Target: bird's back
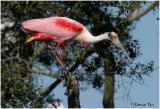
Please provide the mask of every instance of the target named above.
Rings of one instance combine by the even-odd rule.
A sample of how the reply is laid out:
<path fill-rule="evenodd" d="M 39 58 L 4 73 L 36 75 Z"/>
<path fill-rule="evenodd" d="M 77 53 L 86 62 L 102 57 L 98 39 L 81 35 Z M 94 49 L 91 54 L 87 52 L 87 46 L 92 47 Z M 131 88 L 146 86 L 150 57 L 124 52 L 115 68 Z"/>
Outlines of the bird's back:
<path fill-rule="evenodd" d="M 22 28 L 27 32 L 39 32 L 44 33 L 46 34 L 55 36 L 61 39 L 69 39 L 77 36 L 83 29 L 83 25 L 76 21 L 65 17 L 48 17 L 50 18 L 36 19 L 28 20 L 22 23 Z"/>

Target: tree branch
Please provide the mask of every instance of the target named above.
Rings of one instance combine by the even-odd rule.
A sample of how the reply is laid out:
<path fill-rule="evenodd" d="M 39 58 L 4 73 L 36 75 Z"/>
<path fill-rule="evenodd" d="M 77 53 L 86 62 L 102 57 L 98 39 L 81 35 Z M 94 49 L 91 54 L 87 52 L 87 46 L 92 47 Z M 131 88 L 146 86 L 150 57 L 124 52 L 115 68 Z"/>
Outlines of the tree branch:
<path fill-rule="evenodd" d="M 145 10 L 135 16 L 128 15 L 130 16 L 127 20 L 129 21 L 127 22 L 132 22 L 139 19 L 140 18 L 146 14 L 157 5 L 158 5 L 158 1 L 153 2 L 151 5 L 150 3 L 150 7 L 149 5 L 146 9 L 143 9 Z"/>
<path fill-rule="evenodd" d="M 75 90 L 74 90 L 70 96 L 68 96 L 68 108 L 80 108 L 80 104 L 79 95 L 80 91 L 79 93 L 79 83 L 78 82 L 74 85 L 77 85 Z"/>
<path fill-rule="evenodd" d="M 118 34 L 120 37 L 122 33 L 123 34 L 127 27 L 131 24 L 132 24 L 133 21 L 137 20 L 146 14 L 157 5 L 158 5 L 158 2 L 156 1 L 154 2 L 143 11 L 137 15 L 136 16 L 132 16 L 134 12 L 135 11 L 130 12 L 132 11 L 129 11 L 128 16 L 127 16 L 125 21 L 119 24 L 118 27 L 120 29 L 118 33 Z"/>
<path fill-rule="evenodd" d="M 32 73 L 41 75 L 51 77 L 57 79 L 63 80 L 64 78 L 61 76 L 52 72 L 48 73 L 40 72 L 32 71 Z"/>
<path fill-rule="evenodd" d="M 102 48 L 104 52 L 103 53 L 104 57 L 105 73 L 107 74 L 111 74 L 109 75 L 105 75 L 104 88 L 103 103 L 103 107 L 106 108 L 114 108 L 114 82 L 115 84 L 114 77 L 115 74 L 113 73 L 115 72 L 114 68 L 115 64 L 112 53 L 107 49 L 106 48 Z"/>
<path fill-rule="evenodd" d="M 51 84 L 47 90 L 42 93 L 41 93 L 39 97 L 33 101 L 33 105 L 31 106 L 36 107 L 42 107 L 42 102 L 45 97 L 52 91 L 53 91 L 54 88 L 58 86 L 61 82 L 63 80 L 57 79 L 56 81 Z M 71 72 L 73 72 L 79 65 L 80 64 L 84 62 L 87 57 L 91 55 L 94 51 L 94 49 L 93 49 L 89 48 L 91 49 L 85 50 L 85 54 L 84 51 L 80 54 L 83 54 L 81 55 L 76 59 L 78 59 L 74 65 L 68 70 Z M 77 88 L 76 92 L 72 93 L 68 99 L 69 100 L 68 103 L 70 107 L 71 105 L 69 104 L 74 102 L 72 102 L 74 97 L 75 100 L 76 99 L 75 103 L 77 103 L 79 99 L 79 96 L 78 97 L 77 94 L 79 95 L 79 86 L 78 88 L 77 86 L 78 90 Z M 80 104 L 79 105 L 80 107 Z"/>
<path fill-rule="evenodd" d="M 37 99 L 33 101 L 32 107 L 34 108 L 38 108 L 42 107 L 43 103 L 42 103 L 44 98 L 54 89 L 57 85 L 61 83 L 61 81 L 62 80 L 58 79 L 50 85 L 47 89 L 48 90 L 46 90 L 42 93 L 40 95 Z"/>

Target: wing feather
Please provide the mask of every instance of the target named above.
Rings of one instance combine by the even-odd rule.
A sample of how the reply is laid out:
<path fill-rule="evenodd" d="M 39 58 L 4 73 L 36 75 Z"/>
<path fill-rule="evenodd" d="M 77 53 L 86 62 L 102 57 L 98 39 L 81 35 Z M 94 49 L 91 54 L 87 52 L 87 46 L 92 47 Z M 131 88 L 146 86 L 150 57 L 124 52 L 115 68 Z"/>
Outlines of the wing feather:
<path fill-rule="evenodd" d="M 78 35 L 83 29 L 83 25 L 78 22 L 68 18 L 64 17 L 50 17 L 48 18 L 40 19 L 36 19 L 28 20 L 22 23 L 22 28 L 27 31 L 27 29 L 30 33 L 30 31 L 35 32 L 39 32 L 44 33 L 50 35 L 57 36 L 55 37 L 67 39 L 72 38 Z"/>

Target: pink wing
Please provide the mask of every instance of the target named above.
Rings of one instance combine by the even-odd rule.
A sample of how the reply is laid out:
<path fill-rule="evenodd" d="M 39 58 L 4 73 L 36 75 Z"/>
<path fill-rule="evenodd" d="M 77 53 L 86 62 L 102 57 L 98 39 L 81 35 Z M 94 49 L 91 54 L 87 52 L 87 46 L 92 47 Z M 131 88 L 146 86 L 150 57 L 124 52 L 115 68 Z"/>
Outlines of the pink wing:
<path fill-rule="evenodd" d="M 83 25 L 79 23 L 78 22 L 68 18 L 64 17 L 48 17 L 50 18 L 38 19 L 28 20 L 22 23 L 22 27 L 25 32 L 39 32 L 44 33 L 46 34 L 55 36 L 61 39 L 69 39 L 74 37 L 78 35 L 83 29 Z"/>

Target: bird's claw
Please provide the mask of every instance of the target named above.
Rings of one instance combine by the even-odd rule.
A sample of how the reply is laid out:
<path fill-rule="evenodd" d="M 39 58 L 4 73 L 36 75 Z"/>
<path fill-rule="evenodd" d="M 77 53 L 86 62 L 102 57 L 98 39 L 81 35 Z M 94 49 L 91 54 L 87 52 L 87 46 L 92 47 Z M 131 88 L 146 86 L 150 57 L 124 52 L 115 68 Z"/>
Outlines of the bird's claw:
<path fill-rule="evenodd" d="M 65 93 L 64 94 L 68 96 L 69 96 L 76 90 L 78 85 L 76 84 L 78 84 L 76 80 L 72 80 L 68 82 L 65 82 L 65 84 L 67 87 L 67 89 Z"/>

